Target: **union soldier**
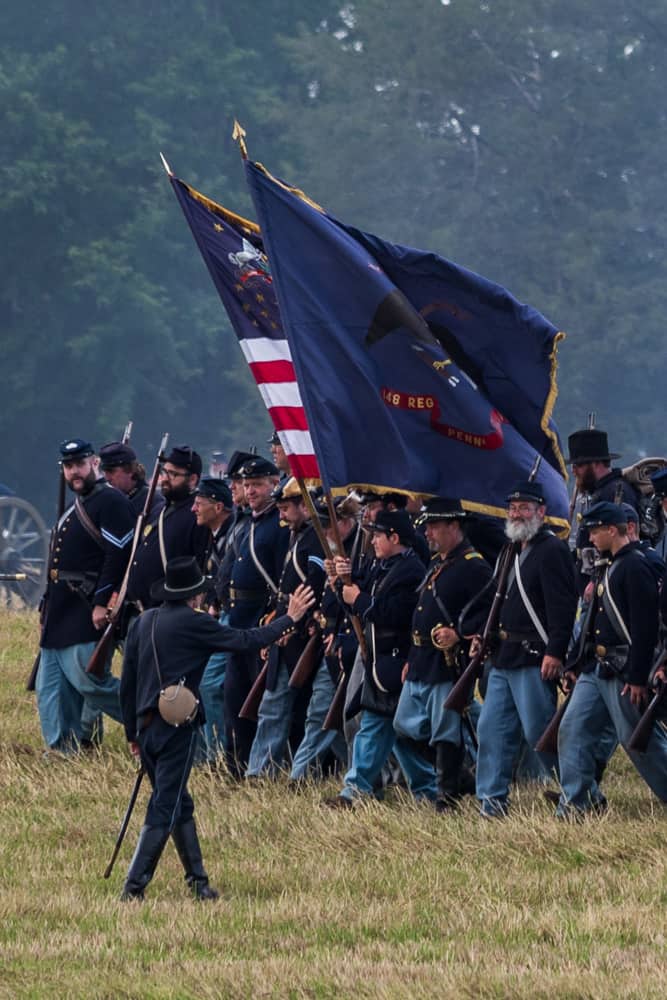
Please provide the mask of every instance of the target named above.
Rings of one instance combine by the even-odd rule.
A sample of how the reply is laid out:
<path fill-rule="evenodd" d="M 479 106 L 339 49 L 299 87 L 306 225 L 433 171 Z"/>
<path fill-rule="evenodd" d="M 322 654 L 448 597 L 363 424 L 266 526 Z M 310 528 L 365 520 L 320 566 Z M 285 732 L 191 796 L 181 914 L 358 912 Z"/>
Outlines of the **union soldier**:
<path fill-rule="evenodd" d="M 446 811 L 456 805 L 464 790 L 463 762 L 465 751 L 460 714 L 444 709 L 444 702 L 469 657 L 470 637 L 481 632 L 491 600 L 480 597 L 491 577 L 491 568 L 469 542 L 464 532 L 467 515 L 457 500 L 435 497 L 426 501 L 422 517 L 429 546 L 434 555 L 428 571 L 419 588 L 419 600 L 412 619 L 411 644 L 403 674 L 404 680 L 394 721 L 394 728 L 398 736 L 435 747 L 435 756 L 439 811 Z M 475 791 L 472 777 L 468 775 L 469 791 Z"/>
<path fill-rule="evenodd" d="M 270 450 L 273 463 L 278 469 L 281 477 L 290 477 L 291 473 L 288 459 L 277 431 L 274 430 L 267 443 L 270 445 Z"/>
<path fill-rule="evenodd" d="M 379 512 L 385 511 L 406 510 L 411 500 L 407 494 L 392 492 L 380 492 L 376 490 L 367 490 L 362 495 L 363 510 L 362 519 L 362 525 L 369 530 Z M 410 541 L 411 546 L 419 557 L 424 565 L 428 565 L 430 558 L 428 543 L 420 530 L 415 530 L 412 515 L 410 519 L 413 529 L 413 536 Z"/>
<path fill-rule="evenodd" d="M 312 603 L 312 595 L 305 587 L 291 598 L 285 615 L 261 629 L 236 630 L 218 624 L 211 616 L 194 611 L 198 595 L 210 585 L 194 557 L 182 557 L 168 561 L 165 579 L 152 587 L 154 603 L 164 602 L 144 613 L 132 624 L 127 638 L 121 682 L 121 696 L 124 727 L 132 752 L 139 756 L 153 787 L 138 844 L 125 881 L 122 900 L 142 898 L 168 839 L 171 834 L 185 871 L 185 878 L 197 900 L 215 899 L 219 894 L 210 886 L 203 862 L 194 817 L 194 804 L 187 787 L 196 741 L 196 724 L 200 716 L 197 700 L 199 685 L 207 660 L 214 651 L 254 651 L 290 633 Z M 181 689 L 190 702 L 182 714 L 170 686 Z M 161 711 L 165 690 L 174 700 Z"/>
<path fill-rule="evenodd" d="M 351 571 L 349 559 L 336 556 L 337 587 L 345 604 L 360 618 L 364 626 L 368 652 L 362 685 L 358 695 L 361 719 L 352 750 L 352 765 L 345 776 L 344 785 L 339 795 L 325 801 L 333 808 L 352 807 L 355 798 L 373 794 L 375 784 L 393 749 L 415 797 L 434 800 L 436 796 L 434 769 L 407 743 L 395 737 L 393 720 L 401 688 L 401 675 L 410 644 L 410 625 L 417 598 L 416 589 L 423 575 L 423 565 L 411 546 L 415 531 L 405 510 L 379 511 L 370 527 L 376 560 L 370 575 L 359 584 L 342 582 Z"/>
<path fill-rule="evenodd" d="M 612 723 L 618 739 L 641 776 L 663 802 L 667 802 L 667 736 L 656 726 L 644 754 L 629 750 L 627 745 L 647 700 L 647 683 L 658 635 L 658 591 L 655 577 L 643 553 L 628 541 L 626 513 L 621 506 L 603 501 L 592 506 L 583 518 L 597 552 L 609 554 L 610 562 L 595 595 L 594 647 L 576 683 L 559 729 L 558 747 L 562 793 L 558 811 L 559 816 L 579 815 L 597 807 L 600 797 L 596 776 L 598 736 Z"/>
<path fill-rule="evenodd" d="M 196 490 L 192 508 L 198 526 L 206 526 L 211 533 L 205 566 L 206 574 L 212 579 L 213 585 L 205 596 L 205 602 L 209 614 L 219 619 L 220 624 L 227 624 L 227 613 L 222 608 L 215 587 L 223 558 L 228 533 L 233 521 L 231 490 L 220 478 L 201 478 Z M 200 685 L 200 695 L 205 718 L 202 729 L 203 747 L 202 758 L 213 764 L 224 752 L 224 681 L 226 665 L 226 653 L 218 652 L 212 655 L 206 666 Z"/>
<path fill-rule="evenodd" d="M 203 569 L 210 538 L 209 529 L 203 525 L 199 526 L 192 511 L 193 496 L 202 472 L 202 461 L 197 452 L 187 445 L 173 446 L 168 456 L 163 456 L 158 482 L 166 504 L 157 513 L 155 509 L 144 528 L 143 537 L 136 551 L 130 574 L 128 589 L 129 597 L 142 609 L 153 606 L 151 588 L 153 584 L 164 577 L 167 561 L 178 556 L 194 555 Z"/>
<path fill-rule="evenodd" d="M 79 438 L 64 440 L 59 449 L 65 482 L 76 498 L 57 524 L 50 554 L 45 598 L 46 611 L 42 629 L 40 663 L 36 680 L 37 703 L 44 740 L 49 748 L 67 752 L 93 738 L 92 726 L 100 710 L 120 722 L 118 680 L 111 675 L 109 663 L 101 680 L 86 672 L 86 667 L 107 620 L 107 612 L 125 572 L 135 519 L 129 500 L 97 476 L 98 461 L 91 443 Z"/>
<path fill-rule="evenodd" d="M 308 630 L 304 627 L 273 646 L 268 655 L 268 667 L 265 691 L 259 707 L 257 729 L 249 756 L 246 777 L 274 776 L 283 764 L 289 739 L 294 748 L 298 746 L 303 736 L 305 714 L 312 687 L 312 678 L 300 689 L 291 688 L 288 681 L 309 639 Z M 290 596 L 302 584 L 307 584 L 313 591 L 319 603 L 325 579 L 323 550 L 310 520 L 310 515 L 296 480 L 291 477 L 272 491 L 272 495 L 284 524 L 289 528 L 289 547 L 285 557 L 278 585 L 278 591 L 272 603 L 276 615 L 282 615 Z"/>
<path fill-rule="evenodd" d="M 654 497 L 659 505 L 656 513 L 656 517 L 659 528 L 659 532 L 655 542 L 655 549 L 660 558 L 667 563 L 667 468 L 662 468 L 650 476 L 654 490 Z"/>
<path fill-rule="evenodd" d="M 235 628 L 248 628 L 256 626 L 267 609 L 269 598 L 277 593 L 278 583 L 289 541 L 289 530 L 280 526 L 280 516 L 271 495 L 278 481 L 278 470 L 273 463 L 259 456 L 254 456 L 243 464 L 239 471 L 244 483 L 245 499 L 250 511 L 248 532 L 240 539 L 229 580 L 229 625 Z M 239 717 L 240 710 L 259 672 L 257 658 L 255 652 L 235 652 L 228 657 L 224 686 L 226 758 L 228 766 L 233 776 L 240 778 L 244 775 L 257 724 Z"/>
<path fill-rule="evenodd" d="M 529 481 L 518 483 L 508 497 L 507 536 L 511 542 L 519 545 L 499 619 L 499 645 L 494 654 L 478 728 L 477 789 L 482 815 L 490 817 L 506 815 L 514 761 L 520 748 L 522 733 L 530 746 L 534 747 L 556 710 L 556 680 L 561 673 L 573 626 L 577 601 L 573 564 L 567 543 L 559 539 L 545 526 L 546 504 L 541 484 Z M 557 767 L 556 754 L 539 754 L 545 775 Z"/>
<path fill-rule="evenodd" d="M 142 512 L 149 489 L 144 466 L 138 462 L 136 452 L 128 444 L 121 442 L 112 442 L 100 448 L 100 469 L 108 483 L 128 497 L 136 517 Z M 148 518 L 157 514 L 164 504 L 164 498 L 155 492 Z"/>
<path fill-rule="evenodd" d="M 577 489 L 580 495 L 578 518 L 592 505 L 601 501 L 629 504 L 638 511 L 638 498 L 634 489 L 623 477 L 621 469 L 611 467 L 612 460 L 621 456 L 610 451 L 606 432 L 599 429 L 586 428 L 575 432 L 568 437 L 569 455 L 566 460 L 571 465 Z M 584 523 L 581 520 L 576 537 L 576 556 L 579 575 L 579 588 L 587 602 L 591 597 L 590 588 L 585 590 L 592 572 L 593 552 Z"/>
<path fill-rule="evenodd" d="M 347 745 L 343 733 L 335 729 L 324 730 L 323 725 L 340 681 L 341 669 L 349 679 L 358 648 L 358 644 L 349 618 L 347 606 L 339 599 L 334 586 L 336 569 L 325 561 L 331 572 L 322 596 L 319 612 L 316 614 L 322 634 L 323 655 L 314 675 L 302 742 L 294 754 L 290 776 L 291 781 L 300 781 L 310 773 L 320 774 L 325 767 L 329 753 L 342 765 L 347 761 Z M 338 532 L 343 548 L 343 554 L 350 560 L 351 574 L 356 579 L 359 575 L 362 562 L 362 532 L 359 520 L 360 504 L 353 496 L 335 498 L 333 502 Z M 331 548 L 335 552 L 335 537 L 331 523 L 328 506 L 321 498 L 314 503 Z"/>

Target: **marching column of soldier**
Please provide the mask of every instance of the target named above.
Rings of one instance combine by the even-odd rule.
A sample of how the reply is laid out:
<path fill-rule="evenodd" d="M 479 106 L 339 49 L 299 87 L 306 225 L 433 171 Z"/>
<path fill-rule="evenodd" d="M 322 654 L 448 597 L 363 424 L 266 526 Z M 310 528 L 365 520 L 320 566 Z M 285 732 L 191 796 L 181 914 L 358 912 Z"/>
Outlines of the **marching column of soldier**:
<path fill-rule="evenodd" d="M 380 797 L 390 776 L 442 812 L 456 810 L 463 795 L 476 794 L 481 815 L 494 820 L 508 814 L 512 785 L 524 775 L 541 781 L 560 818 L 576 818 L 608 808 L 602 785 L 607 762 L 619 743 L 659 800 L 667 803 L 667 743 L 665 686 L 667 463 L 659 463 L 641 490 L 614 467 L 604 431 L 589 428 L 572 434 L 568 442 L 577 495 L 569 546 L 550 529 L 540 480 L 515 483 L 508 495 L 506 521 L 468 512 L 457 497 L 428 497 L 423 505 L 400 494 L 375 491 L 327 499 L 291 477 L 276 434 L 269 443 L 274 461 L 240 450 L 231 456 L 223 479 L 218 455 L 213 476 L 202 478 L 202 459 L 189 444 L 161 453 L 151 484 L 127 441 L 107 443 L 96 455 L 90 442 L 76 437 L 60 445 L 61 473 L 74 498 L 52 531 L 36 684 L 38 714 L 48 752 L 67 755 L 100 747 L 103 712 L 123 723 L 128 742 L 151 780 L 152 794 L 123 897 L 140 898 L 171 835 L 196 898 L 215 898 L 203 866 L 187 782 L 192 764 L 210 766 L 233 782 L 288 775 L 289 786 L 338 774 L 342 788 L 323 805 L 350 809 L 366 797 Z M 116 642 L 125 652 L 120 682 L 111 672 L 111 655 L 94 674 L 85 668 L 111 615 L 118 624 Z M 462 711 L 444 706 L 470 658 L 483 649 L 485 662 L 478 695 L 470 688 Z M 556 743 L 540 740 L 562 715 Z M 567 695 L 566 709 L 556 714 L 559 686 Z M 643 728 L 642 748 L 634 748 L 639 723 Z"/>

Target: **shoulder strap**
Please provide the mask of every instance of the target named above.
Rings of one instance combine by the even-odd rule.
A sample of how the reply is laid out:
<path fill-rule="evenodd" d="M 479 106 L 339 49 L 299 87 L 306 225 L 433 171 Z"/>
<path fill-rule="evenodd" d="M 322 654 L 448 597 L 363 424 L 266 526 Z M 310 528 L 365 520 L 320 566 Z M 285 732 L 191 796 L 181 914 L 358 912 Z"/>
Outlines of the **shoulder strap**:
<path fill-rule="evenodd" d="M 517 555 L 515 558 L 514 568 L 516 581 L 522 601 L 542 641 L 547 645 L 548 643 L 548 636 L 536 611 L 525 590 L 521 576 L 520 568 L 521 566 L 521 558 Z"/>
<path fill-rule="evenodd" d="M 164 574 L 166 574 L 167 558 L 164 531 L 164 522 L 166 507 L 163 507 L 158 518 L 158 535 L 160 554 Z"/>
<path fill-rule="evenodd" d="M 606 569 L 602 597 L 603 606 L 612 625 L 620 638 L 623 638 L 628 645 L 633 645 L 629 631 L 611 594 L 610 582 L 611 576 L 617 566 L 616 562 Z"/>
<path fill-rule="evenodd" d="M 267 584 L 271 592 L 275 595 L 278 591 L 278 588 L 258 558 L 255 551 L 254 543 L 255 521 L 253 521 L 250 528 L 249 537 L 249 546 L 251 557 L 255 566 Z"/>
<path fill-rule="evenodd" d="M 81 525 L 86 532 L 101 549 L 105 549 L 102 533 L 94 523 L 85 509 L 84 505 L 80 497 L 77 497 L 74 504 L 74 511 Z"/>

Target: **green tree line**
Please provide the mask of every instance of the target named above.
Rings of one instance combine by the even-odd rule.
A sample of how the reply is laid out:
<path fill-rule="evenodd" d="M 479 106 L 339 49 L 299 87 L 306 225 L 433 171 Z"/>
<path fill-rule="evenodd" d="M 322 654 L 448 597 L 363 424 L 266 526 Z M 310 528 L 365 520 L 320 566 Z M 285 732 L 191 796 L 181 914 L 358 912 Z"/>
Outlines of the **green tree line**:
<path fill-rule="evenodd" d="M 662 167 L 667 9 L 656 0 L 643 3 L 515 0 L 503 4 L 468 0 L 364 0 L 356 4 L 259 0 L 251 6 L 208 0 L 100 4 L 7 1 L 0 11 L 1 232 L 0 329 L 2 333 L 4 445 L 0 479 L 48 510 L 55 481 L 57 442 L 70 434 L 89 434 L 97 445 L 116 436 L 132 417 L 137 447 L 146 458 L 164 430 L 202 449 L 263 446 L 270 423 L 158 159 L 163 150 L 175 173 L 232 209 L 252 214 L 236 147 L 230 137 L 234 116 L 247 127 L 250 155 L 310 194 L 337 217 L 397 242 L 433 250 L 506 286 L 569 334 L 560 351 L 560 398 L 556 413 L 563 435 L 582 425 L 592 409 L 625 459 L 665 451 L 660 421 L 665 253 Z"/>

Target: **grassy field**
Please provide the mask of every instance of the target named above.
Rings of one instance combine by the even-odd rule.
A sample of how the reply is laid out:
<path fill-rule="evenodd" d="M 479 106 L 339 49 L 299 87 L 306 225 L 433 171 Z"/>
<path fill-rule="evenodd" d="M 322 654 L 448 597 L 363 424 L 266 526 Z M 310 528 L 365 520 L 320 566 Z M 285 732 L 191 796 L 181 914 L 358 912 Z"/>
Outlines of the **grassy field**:
<path fill-rule="evenodd" d="M 236 788 L 209 771 L 197 771 L 192 781 L 205 860 L 222 898 L 206 906 L 189 900 L 174 848 L 169 844 L 144 904 L 120 904 L 118 896 L 141 821 L 147 793 L 143 787 L 125 846 L 110 881 L 102 878 L 134 778 L 120 728 L 109 721 L 103 752 L 71 761 L 44 761 L 34 697 L 23 690 L 37 642 L 34 616 L 0 613 L 0 791 L 0 997 L 411 997 L 638 997 L 664 997 L 667 993 L 667 816 L 619 752 L 604 786 L 612 806 L 605 817 L 575 826 L 557 823 L 535 789 L 521 790 L 511 819 L 493 824 L 480 820 L 471 801 L 457 817 L 441 817 L 397 794 L 347 814 L 320 808 L 321 786 L 293 793 L 282 783 Z"/>

